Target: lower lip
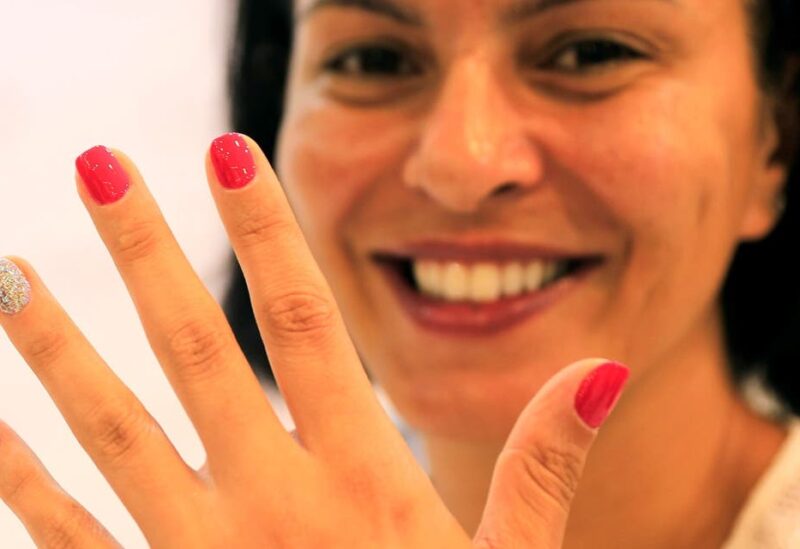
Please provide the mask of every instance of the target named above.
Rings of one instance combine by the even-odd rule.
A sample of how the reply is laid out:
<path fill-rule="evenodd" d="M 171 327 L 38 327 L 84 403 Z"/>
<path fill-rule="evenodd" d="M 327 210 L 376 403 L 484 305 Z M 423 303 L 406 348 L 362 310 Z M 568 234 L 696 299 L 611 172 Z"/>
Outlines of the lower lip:
<path fill-rule="evenodd" d="M 447 334 L 481 336 L 494 334 L 518 324 L 542 312 L 568 294 L 600 266 L 601 261 L 586 266 L 538 291 L 525 293 L 512 297 L 506 297 L 487 303 L 462 302 L 458 303 L 444 301 L 421 294 L 410 287 L 397 268 L 383 264 L 378 264 L 394 293 L 398 298 L 402 306 L 416 323 L 424 328 Z"/>

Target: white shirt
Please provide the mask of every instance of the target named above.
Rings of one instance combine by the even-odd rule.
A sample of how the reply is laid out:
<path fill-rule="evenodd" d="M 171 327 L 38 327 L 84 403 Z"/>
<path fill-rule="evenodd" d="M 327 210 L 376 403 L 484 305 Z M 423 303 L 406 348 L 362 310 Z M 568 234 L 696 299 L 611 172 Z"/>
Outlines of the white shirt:
<path fill-rule="evenodd" d="M 722 549 L 800 549 L 800 418 L 794 416 L 789 422 L 789 435 L 762 476 L 757 482 L 739 514 L 728 540 L 723 545 Z"/>

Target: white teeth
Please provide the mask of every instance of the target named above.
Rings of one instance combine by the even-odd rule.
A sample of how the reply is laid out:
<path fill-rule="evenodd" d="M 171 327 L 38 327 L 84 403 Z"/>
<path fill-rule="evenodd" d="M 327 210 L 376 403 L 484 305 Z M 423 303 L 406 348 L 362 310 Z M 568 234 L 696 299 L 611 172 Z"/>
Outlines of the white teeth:
<path fill-rule="evenodd" d="M 414 275 L 418 285 L 423 293 L 437 297 L 441 295 L 442 281 L 442 269 L 439 263 L 429 261 L 413 261 L 413 267 Z"/>
<path fill-rule="evenodd" d="M 510 263 L 504 267 L 502 276 L 503 296 L 510 296 L 517 295 L 523 291 L 524 287 L 524 271 L 521 263 Z"/>
<path fill-rule="evenodd" d="M 544 266 L 543 262 L 533 262 L 526 265 L 524 275 L 524 286 L 526 291 L 533 291 L 541 287 L 543 282 Z"/>
<path fill-rule="evenodd" d="M 444 266 L 440 290 L 441 296 L 448 300 L 455 301 L 463 300 L 467 297 L 469 290 L 469 282 L 470 274 L 467 267 L 458 263 L 449 263 Z"/>
<path fill-rule="evenodd" d="M 412 269 L 417 285 L 424 294 L 450 301 L 458 301 L 487 302 L 496 300 L 502 296 L 514 296 L 525 292 L 536 291 L 556 278 L 559 273 L 563 272 L 563 262 L 548 261 L 514 262 L 501 265 L 497 263 L 483 262 L 471 265 L 455 262 L 440 262 L 432 260 L 412 260 Z"/>
<path fill-rule="evenodd" d="M 483 302 L 494 301 L 500 296 L 502 288 L 499 267 L 491 263 L 480 263 L 471 267 L 470 280 L 470 288 L 469 297 L 472 301 Z"/>

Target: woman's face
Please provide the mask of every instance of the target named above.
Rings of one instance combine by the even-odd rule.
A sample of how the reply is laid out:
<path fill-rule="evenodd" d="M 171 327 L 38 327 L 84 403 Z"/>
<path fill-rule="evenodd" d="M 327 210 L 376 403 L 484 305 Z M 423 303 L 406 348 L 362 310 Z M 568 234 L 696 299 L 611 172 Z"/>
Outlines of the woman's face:
<path fill-rule="evenodd" d="M 409 423 L 432 433 L 494 437 L 506 432 L 532 394 L 560 368 L 584 356 L 607 356 L 627 363 L 633 370 L 631 388 L 643 373 L 677 357 L 715 313 L 718 292 L 738 241 L 763 237 L 774 222 L 769 202 L 785 178 L 784 169 L 767 161 L 776 142 L 771 118 L 762 115 L 744 4 L 739 0 L 468 0 L 295 0 L 296 26 L 285 112 L 278 146 L 277 169 L 313 252 L 330 282 L 363 360 Z M 580 258 L 584 270 L 540 286 L 566 259 Z M 418 290 L 396 273 L 415 267 L 429 289 Z"/>

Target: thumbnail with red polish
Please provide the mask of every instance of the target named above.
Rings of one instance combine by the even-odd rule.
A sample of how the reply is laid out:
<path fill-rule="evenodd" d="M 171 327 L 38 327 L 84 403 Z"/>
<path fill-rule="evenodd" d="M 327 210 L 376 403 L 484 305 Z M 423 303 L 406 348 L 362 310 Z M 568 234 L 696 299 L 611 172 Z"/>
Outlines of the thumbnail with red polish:
<path fill-rule="evenodd" d="M 240 133 L 227 133 L 213 140 L 210 150 L 211 159 L 218 179 L 225 188 L 234 189 L 244 187 L 255 177 L 256 169 L 254 159 L 246 141 Z"/>
<path fill-rule="evenodd" d="M 574 406 L 577 412 L 586 424 L 593 428 L 598 427 L 606 418 L 616 403 L 629 376 L 629 369 L 620 363 L 612 362 L 607 362 L 590 371 L 583 380 L 575 396 Z"/>
<path fill-rule="evenodd" d="M 89 193 L 96 202 L 102 205 L 114 202 L 124 196 L 129 187 L 129 178 L 117 159 L 110 150 L 103 146 L 96 146 L 82 153 L 76 160 L 76 167 Z"/>

